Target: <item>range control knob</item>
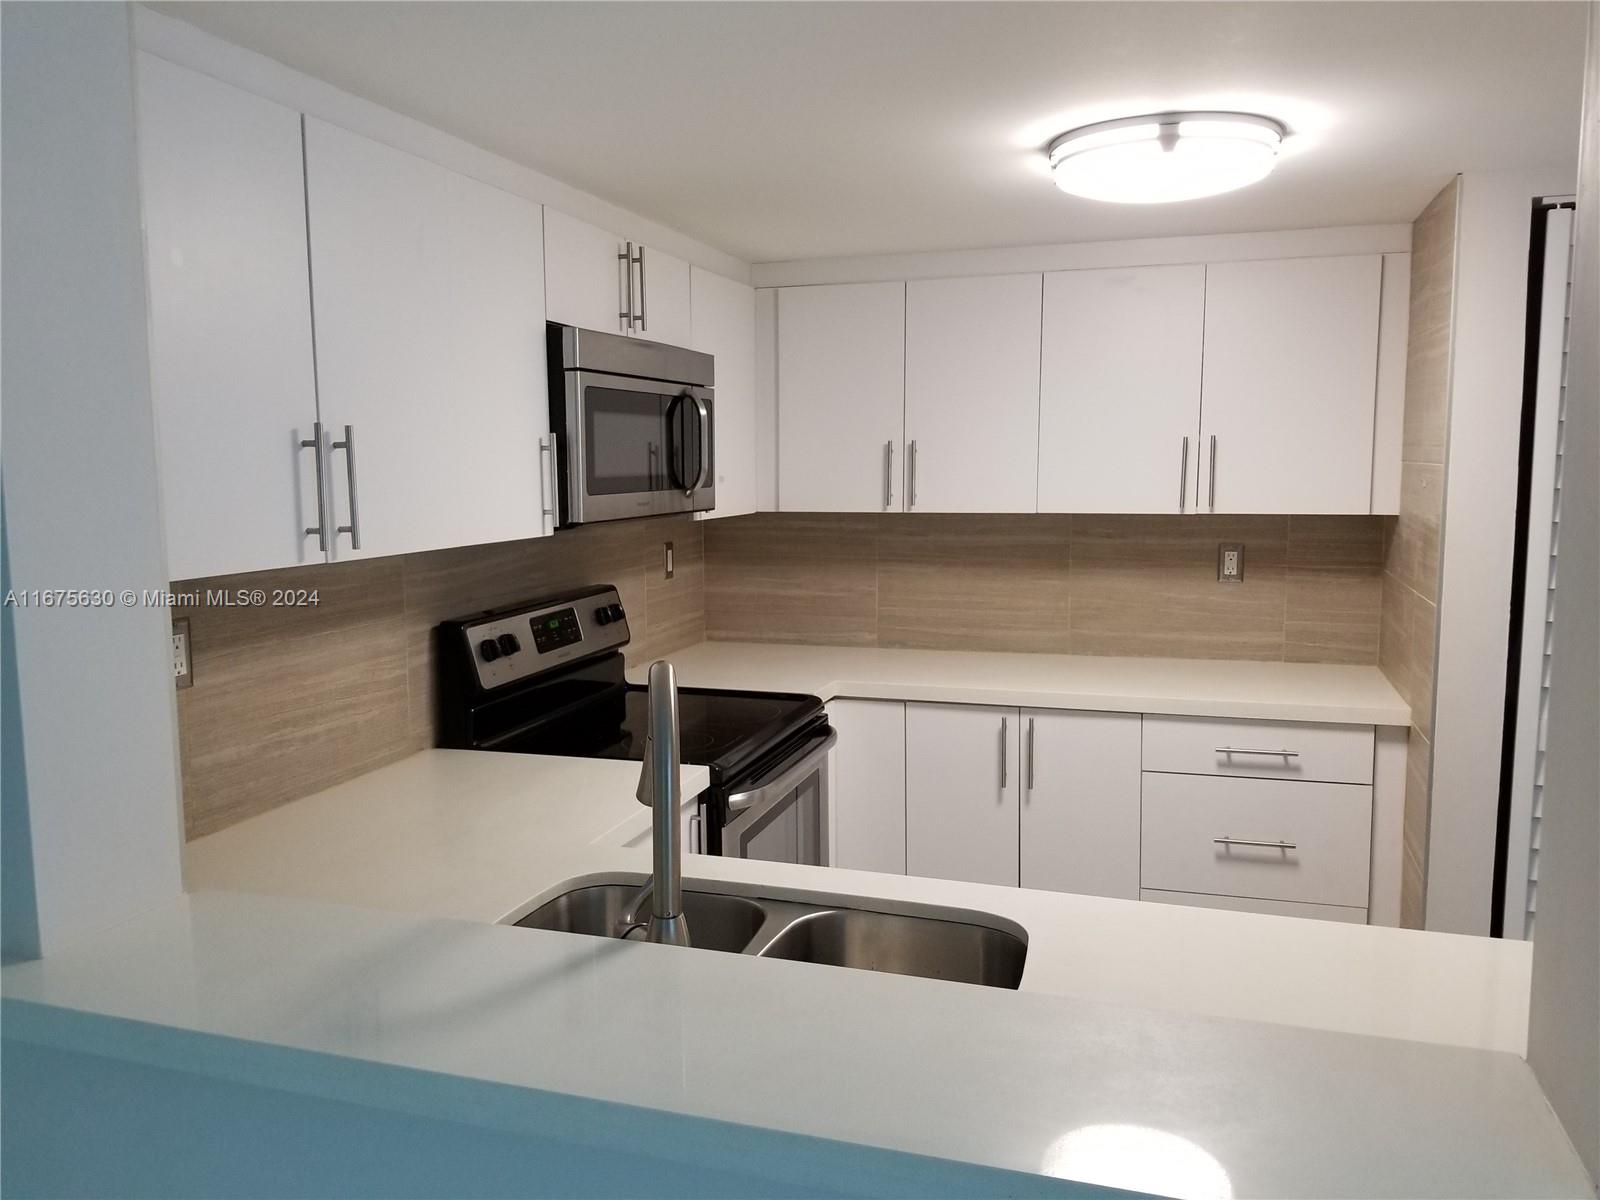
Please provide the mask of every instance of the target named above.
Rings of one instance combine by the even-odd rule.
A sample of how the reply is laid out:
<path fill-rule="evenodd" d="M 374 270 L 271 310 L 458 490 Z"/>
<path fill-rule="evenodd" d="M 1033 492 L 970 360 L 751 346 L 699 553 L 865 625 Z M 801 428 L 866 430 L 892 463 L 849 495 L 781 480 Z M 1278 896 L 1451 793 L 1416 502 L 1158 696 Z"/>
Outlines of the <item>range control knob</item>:
<path fill-rule="evenodd" d="M 498 649 L 503 655 L 510 656 L 521 650 L 520 641 L 512 633 L 502 633 L 497 640 Z"/>
<path fill-rule="evenodd" d="M 609 617 L 612 622 L 623 621 L 625 618 L 625 613 L 623 608 L 619 603 L 609 605 Z"/>
<path fill-rule="evenodd" d="M 500 647 L 495 640 L 486 638 L 479 643 L 478 649 L 483 660 L 487 662 L 492 662 L 498 659 L 501 655 Z"/>
<path fill-rule="evenodd" d="M 601 626 L 609 625 L 612 619 L 608 606 L 603 605 L 597 607 L 594 611 L 594 617 L 597 624 Z"/>

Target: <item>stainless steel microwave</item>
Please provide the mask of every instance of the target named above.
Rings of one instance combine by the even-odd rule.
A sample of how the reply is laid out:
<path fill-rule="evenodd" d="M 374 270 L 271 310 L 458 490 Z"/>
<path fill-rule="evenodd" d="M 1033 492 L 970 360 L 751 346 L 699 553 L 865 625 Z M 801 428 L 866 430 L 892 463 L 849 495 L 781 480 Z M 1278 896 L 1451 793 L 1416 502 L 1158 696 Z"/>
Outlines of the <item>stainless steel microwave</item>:
<path fill-rule="evenodd" d="M 551 323 L 547 328 L 552 440 L 556 454 L 558 527 L 654 515 L 713 510 L 715 503 L 713 356 L 632 337 Z"/>

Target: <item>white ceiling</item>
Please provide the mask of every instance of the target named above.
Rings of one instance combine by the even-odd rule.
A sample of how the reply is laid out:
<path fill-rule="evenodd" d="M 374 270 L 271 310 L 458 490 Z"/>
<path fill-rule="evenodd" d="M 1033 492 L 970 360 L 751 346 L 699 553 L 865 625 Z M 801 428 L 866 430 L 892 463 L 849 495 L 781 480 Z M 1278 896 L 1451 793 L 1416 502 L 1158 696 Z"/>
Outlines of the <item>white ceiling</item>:
<path fill-rule="evenodd" d="M 1581 3 L 748 3 L 204 2 L 154 7 L 755 262 L 826 256 L 1409 221 L 1455 171 L 1575 164 L 1586 12 Z M 1115 206 L 1066 197 L 1051 187 L 1037 150 L 1053 134 L 1086 121 L 1176 107 L 1245 108 L 1286 119 L 1301 144 L 1266 182 L 1227 196 L 1169 206 Z"/>

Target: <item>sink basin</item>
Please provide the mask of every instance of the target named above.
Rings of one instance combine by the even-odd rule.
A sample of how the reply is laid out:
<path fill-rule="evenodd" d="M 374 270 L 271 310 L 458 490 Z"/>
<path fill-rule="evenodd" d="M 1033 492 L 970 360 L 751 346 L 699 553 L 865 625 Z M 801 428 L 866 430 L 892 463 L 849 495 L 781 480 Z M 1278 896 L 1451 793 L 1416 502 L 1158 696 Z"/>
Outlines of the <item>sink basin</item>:
<path fill-rule="evenodd" d="M 516 922 L 517 926 L 616 938 L 622 913 L 637 892 L 639 884 L 586 886 L 563 894 L 551 900 Z M 737 953 L 742 952 L 765 922 L 768 914 L 759 904 L 741 898 L 705 892 L 684 891 L 684 909 L 695 947 Z M 631 936 L 642 937 L 642 929 Z"/>
<path fill-rule="evenodd" d="M 854 909 L 832 909 L 798 916 L 756 953 L 762 956 L 1017 989 L 1026 956 L 1026 944 L 1021 938 L 996 928 L 947 920 Z"/>
<path fill-rule="evenodd" d="M 682 894 L 692 948 L 704 949 L 1013 989 L 1019 987 L 1028 948 L 1023 930 L 999 918 L 980 924 L 971 914 L 928 907 L 909 913 L 890 913 L 828 902 L 739 896 L 688 888 Z M 644 880 L 586 885 L 558 895 L 514 923 L 520 927 L 615 938 L 619 935 L 620 917 Z M 636 928 L 629 937 L 642 936 Z"/>

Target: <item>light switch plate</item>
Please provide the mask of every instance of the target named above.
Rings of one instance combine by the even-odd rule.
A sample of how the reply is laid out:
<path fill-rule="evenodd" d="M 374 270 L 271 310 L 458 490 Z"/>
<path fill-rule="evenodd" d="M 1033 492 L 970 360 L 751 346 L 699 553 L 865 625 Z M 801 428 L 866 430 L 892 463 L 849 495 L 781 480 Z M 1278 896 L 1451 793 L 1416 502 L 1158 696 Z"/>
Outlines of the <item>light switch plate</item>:
<path fill-rule="evenodd" d="M 1235 583 L 1242 582 L 1244 569 L 1244 545 L 1240 543 L 1220 543 L 1218 549 L 1218 581 L 1223 582 Z"/>
<path fill-rule="evenodd" d="M 187 688 L 192 686 L 193 678 L 190 648 L 190 624 L 188 619 L 179 618 L 173 620 L 172 631 L 172 646 L 174 677 L 178 688 Z"/>

